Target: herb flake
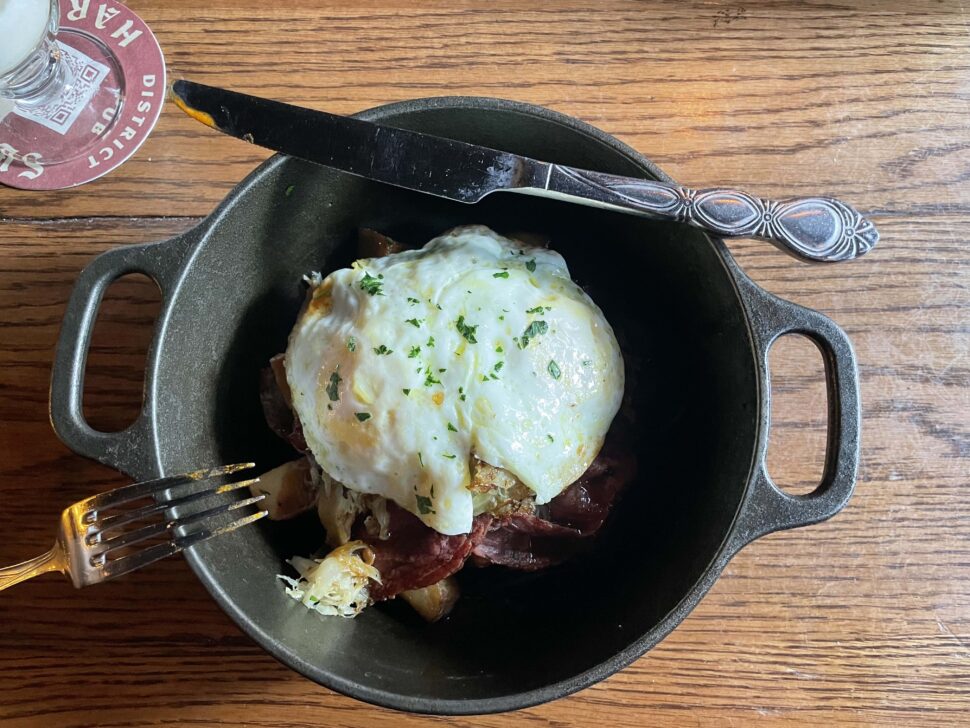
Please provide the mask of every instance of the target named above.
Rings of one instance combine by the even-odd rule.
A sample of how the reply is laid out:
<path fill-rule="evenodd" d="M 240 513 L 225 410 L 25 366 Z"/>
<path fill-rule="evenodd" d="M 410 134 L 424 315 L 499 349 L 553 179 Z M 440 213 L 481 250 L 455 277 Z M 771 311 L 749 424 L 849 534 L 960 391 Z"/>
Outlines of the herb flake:
<path fill-rule="evenodd" d="M 441 384 L 440 380 L 437 379 L 432 372 L 430 367 L 427 367 L 425 370 L 426 377 L 424 382 L 424 386 L 430 387 L 436 384 Z"/>
<path fill-rule="evenodd" d="M 403 392 L 405 396 L 408 396 L 409 395 L 411 390 L 409 388 L 405 388 L 401 390 Z"/>
<path fill-rule="evenodd" d="M 360 282 L 360 288 L 370 295 L 372 296 L 379 295 L 384 295 L 382 289 L 383 283 L 381 282 L 384 275 L 380 274 L 376 277 L 371 276 L 369 273 L 365 272 L 364 276 Z"/>
<path fill-rule="evenodd" d="M 386 346 L 387 345 L 382 344 L 378 347 L 374 347 L 373 350 L 375 354 L 380 355 L 388 355 L 394 352 Z"/>
<path fill-rule="evenodd" d="M 525 264 L 526 269 L 530 272 L 534 272 L 536 269 L 536 262 L 534 258 L 533 258 L 528 261 Z"/>
<path fill-rule="evenodd" d="M 331 375 L 326 391 L 328 396 L 331 401 L 339 401 L 339 394 L 338 387 L 342 379 L 336 370 Z"/>
<path fill-rule="evenodd" d="M 448 422 L 447 425 L 447 429 L 452 432 L 458 432 L 457 428 L 450 422 Z"/>
<path fill-rule="evenodd" d="M 547 368 L 549 373 L 555 380 L 559 380 L 561 377 L 561 370 L 555 360 L 550 360 Z"/>
<path fill-rule="evenodd" d="M 459 332 L 469 343 L 473 344 L 478 343 L 475 334 L 478 327 L 477 325 L 466 324 L 464 316 L 463 315 L 458 317 L 456 324 L 456 328 Z"/>
<path fill-rule="evenodd" d="M 506 269 L 502 271 L 493 274 L 493 278 L 500 279 L 498 278 L 505 279 L 509 279 L 509 273 Z"/>
<path fill-rule="evenodd" d="M 356 412 L 355 415 L 358 421 L 363 422 L 368 420 L 371 418 L 371 414 L 367 412 Z"/>
<path fill-rule="evenodd" d="M 356 338 L 352 336 L 348 338 L 346 344 L 346 348 L 351 352 L 355 352 L 357 347 Z"/>
<path fill-rule="evenodd" d="M 518 348 L 523 349 L 527 348 L 532 338 L 547 333 L 548 329 L 548 324 L 543 320 L 535 320 L 530 323 L 517 342 Z"/>
<path fill-rule="evenodd" d="M 418 512 L 423 515 L 436 513 L 432 506 L 433 501 L 430 497 L 417 494 L 415 495 Z"/>
<path fill-rule="evenodd" d="M 416 358 L 420 354 L 421 350 L 421 346 L 412 346 L 409 351 L 408 358 Z"/>

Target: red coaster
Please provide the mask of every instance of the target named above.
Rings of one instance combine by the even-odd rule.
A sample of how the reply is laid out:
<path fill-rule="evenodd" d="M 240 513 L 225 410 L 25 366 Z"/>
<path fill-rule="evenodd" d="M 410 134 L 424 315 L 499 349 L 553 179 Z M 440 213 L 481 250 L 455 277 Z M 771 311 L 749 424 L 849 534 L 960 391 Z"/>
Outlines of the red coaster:
<path fill-rule="evenodd" d="M 7 104 L 0 107 L 0 184 L 31 190 L 51 190 L 78 186 L 107 174 L 133 156 L 157 123 L 167 91 L 164 59 L 155 35 L 133 11 L 116 0 L 73 0 L 61 3 L 60 29 L 56 37 L 74 78 L 69 93 L 45 106 L 28 110 Z"/>

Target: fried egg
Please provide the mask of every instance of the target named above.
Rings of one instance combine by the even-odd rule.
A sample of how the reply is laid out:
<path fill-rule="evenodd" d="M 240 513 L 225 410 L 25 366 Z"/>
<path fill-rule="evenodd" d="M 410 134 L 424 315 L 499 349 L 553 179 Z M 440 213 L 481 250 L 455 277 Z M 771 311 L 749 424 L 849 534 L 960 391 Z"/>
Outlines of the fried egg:
<path fill-rule="evenodd" d="M 511 473 L 535 494 L 536 503 L 545 504 L 581 476 L 596 456 L 620 404 L 624 385 L 623 363 L 615 335 L 598 306 L 571 280 L 564 258 L 550 249 L 526 246 L 478 225 L 453 229 L 417 250 L 359 261 L 324 278 L 311 276 L 309 298 L 290 336 L 285 359 L 286 377 L 309 450 L 325 472 L 353 491 L 387 497 L 444 535 L 469 533 L 474 513 L 469 484 L 473 457 Z"/>

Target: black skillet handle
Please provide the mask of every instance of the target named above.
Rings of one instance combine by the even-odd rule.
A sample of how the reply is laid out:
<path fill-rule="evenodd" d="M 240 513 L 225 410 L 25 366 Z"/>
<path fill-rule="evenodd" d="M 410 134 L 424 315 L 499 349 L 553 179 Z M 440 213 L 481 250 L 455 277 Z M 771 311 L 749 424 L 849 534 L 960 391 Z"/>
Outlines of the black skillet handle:
<path fill-rule="evenodd" d="M 158 339 L 158 329 L 191 242 L 188 235 L 160 243 L 115 248 L 102 253 L 80 273 L 68 302 L 62 323 L 53 364 L 50 397 L 50 419 L 56 434 L 72 451 L 126 473 L 137 479 L 155 476 L 157 468 L 153 448 L 151 413 L 144 408 L 135 421 L 127 428 L 118 432 L 101 432 L 91 427 L 84 418 L 82 405 L 86 362 L 91 337 L 104 292 L 117 278 L 130 273 L 142 273 L 152 278 L 159 286 L 162 296 L 162 307 L 146 365 L 146 393 L 151 391 L 150 364 Z"/>
<path fill-rule="evenodd" d="M 765 292 L 749 281 L 742 283 L 742 293 L 751 312 L 758 356 L 768 372 L 768 352 L 775 339 L 786 334 L 800 334 L 810 339 L 819 349 L 824 360 L 828 405 L 828 438 L 823 476 L 814 492 L 802 496 L 785 494 L 770 480 L 765 461 L 767 447 L 763 445 L 759 453 L 755 478 L 735 527 L 733 541 L 734 551 L 761 535 L 775 531 L 812 524 L 832 517 L 846 505 L 854 490 L 860 454 L 860 407 L 859 380 L 855 354 L 848 336 L 832 320 L 817 312 L 780 299 Z"/>

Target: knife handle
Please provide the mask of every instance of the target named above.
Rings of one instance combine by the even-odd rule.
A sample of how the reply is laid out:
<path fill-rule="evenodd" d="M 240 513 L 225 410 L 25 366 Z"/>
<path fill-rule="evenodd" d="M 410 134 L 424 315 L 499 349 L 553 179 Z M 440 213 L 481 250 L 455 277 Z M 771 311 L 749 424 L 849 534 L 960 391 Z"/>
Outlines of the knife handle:
<path fill-rule="evenodd" d="M 580 202 L 686 223 L 718 236 L 759 238 L 770 242 L 783 251 L 804 261 L 833 262 L 854 259 L 864 254 L 878 242 L 879 234 L 872 222 L 852 207 L 834 198 L 824 197 L 793 198 L 777 201 L 761 199 L 736 190 L 718 188 L 697 190 L 674 184 L 595 172 L 558 165 L 550 165 L 546 187 L 548 191 L 576 198 Z"/>

